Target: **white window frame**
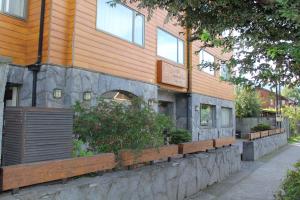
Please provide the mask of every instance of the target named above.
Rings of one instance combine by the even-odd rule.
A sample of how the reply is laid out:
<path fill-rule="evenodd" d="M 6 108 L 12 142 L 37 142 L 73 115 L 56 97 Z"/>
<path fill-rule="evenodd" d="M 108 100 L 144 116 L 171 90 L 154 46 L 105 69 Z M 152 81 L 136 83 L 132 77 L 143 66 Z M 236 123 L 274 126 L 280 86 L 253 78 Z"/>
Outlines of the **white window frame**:
<path fill-rule="evenodd" d="M 145 47 L 145 15 L 131 8 L 126 5 L 119 3 L 117 4 L 124 7 L 131 11 L 132 11 L 132 28 L 131 26 L 132 32 L 132 36 L 131 40 L 128 40 L 110 32 L 105 30 L 99 26 L 98 25 L 97 21 L 102 19 L 99 19 L 98 16 L 98 12 L 102 12 L 98 9 L 98 4 L 100 4 L 100 1 L 104 1 L 102 0 L 97 0 L 97 4 L 96 25 L 96 29 L 107 34 L 115 37 L 133 44 L 141 47 Z M 143 16 L 143 23 L 142 32 L 143 38 L 142 45 L 134 41 L 135 37 L 134 33 L 135 31 L 135 16 L 138 14 L 142 16 Z"/>
<path fill-rule="evenodd" d="M 204 58 L 205 58 L 205 56 L 204 54 L 208 54 L 206 56 L 211 56 L 213 59 L 212 65 L 215 61 L 215 57 L 211 54 L 204 50 L 201 50 L 199 53 L 199 62 L 200 68 L 198 69 L 204 72 L 213 76 L 215 76 L 215 70 L 212 70 L 209 68 L 208 67 L 202 68 L 203 61 L 205 61 L 206 62 Z"/>
<path fill-rule="evenodd" d="M 157 46 L 156 51 L 157 56 L 161 57 L 162 58 L 166 59 L 172 62 L 174 62 L 178 64 L 183 65 L 185 64 L 185 45 L 184 40 L 183 40 L 178 37 L 176 37 L 176 36 L 161 28 L 157 28 L 157 39 L 158 37 L 158 32 L 161 31 L 162 31 L 171 36 L 177 39 L 177 61 L 172 60 L 163 56 L 158 54 L 158 38 L 157 41 Z M 179 62 L 179 42 L 180 40 L 183 44 L 183 50 L 182 54 L 183 52 L 182 58 L 183 56 L 183 63 Z"/>
<path fill-rule="evenodd" d="M 7 1 L 9 0 L 4 0 L 0 1 L 1 2 L 3 2 L 0 5 L 0 13 L 4 13 L 3 14 L 11 16 L 17 18 L 25 20 L 27 17 L 28 4 L 28 0 L 24 0 L 23 16 L 19 16 L 11 13 L 7 11 L 6 12 Z"/>

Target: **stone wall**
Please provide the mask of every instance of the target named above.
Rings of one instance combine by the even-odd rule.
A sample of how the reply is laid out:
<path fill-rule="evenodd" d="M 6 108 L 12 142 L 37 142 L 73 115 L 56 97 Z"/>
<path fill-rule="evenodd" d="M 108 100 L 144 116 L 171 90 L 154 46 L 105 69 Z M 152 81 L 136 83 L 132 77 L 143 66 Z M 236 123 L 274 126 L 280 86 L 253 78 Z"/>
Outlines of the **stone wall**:
<path fill-rule="evenodd" d="M 190 123 L 190 129 L 193 134 L 193 139 L 194 141 L 201 140 L 213 139 L 217 138 L 230 136 L 235 135 L 235 108 L 234 103 L 233 101 L 225 100 L 221 99 L 198 94 L 192 94 L 191 98 L 190 99 L 190 115 L 189 117 L 191 118 Z M 200 106 L 202 104 L 216 105 L 215 121 L 216 121 L 215 127 L 211 128 L 207 128 L 203 127 L 200 126 L 200 112 L 195 109 L 196 106 Z M 230 127 L 226 127 L 226 128 L 221 126 L 221 109 L 222 107 L 231 108 L 232 110 L 232 124 Z"/>
<path fill-rule="evenodd" d="M 283 146 L 287 144 L 287 135 L 288 134 L 284 133 L 283 134 L 275 135 L 263 138 L 257 139 L 253 141 L 249 141 L 243 142 L 243 156 L 242 156 L 244 161 L 254 161 L 265 155 L 270 153 Z"/>
<path fill-rule="evenodd" d="M 154 165 L 128 171 L 115 172 L 92 178 L 81 178 L 64 184 L 60 184 L 43 186 L 38 186 L 27 189 L 21 190 L 19 194 L 12 195 L 7 193 L 0 196 L 1 200 L 27 200 L 32 199 L 53 200 L 57 200 L 61 199 L 66 200 L 96 200 L 94 199 L 112 200 L 183 200 L 184 198 L 192 195 L 212 184 L 224 180 L 227 176 L 240 170 L 241 164 L 239 151 L 237 146 L 233 146 L 225 148 L 214 150 L 210 152 L 191 155 L 186 158 L 177 159 L 170 162 L 159 163 Z"/>
<path fill-rule="evenodd" d="M 10 61 L 10 60 L 6 58 L 0 57 L 0 143 L 1 145 L 2 143 L 3 119 L 4 110 L 3 112 L 4 106 L 4 98 L 6 85 L 8 69 L 8 64 Z M 2 148 L 0 144 L 0 156 L 1 154 L 2 156 Z M 1 157 L 0 159 L 0 164 L 1 162 Z"/>
<path fill-rule="evenodd" d="M 98 98 L 104 93 L 113 90 L 124 90 L 142 98 L 146 101 L 150 99 L 157 99 L 157 86 L 143 82 L 126 79 L 95 72 L 74 68 L 67 68 L 51 65 L 43 65 L 40 72 L 38 73 L 37 90 L 37 106 L 42 107 L 46 107 L 67 108 L 75 104 L 76 101 L 82 101 L 84 92 L 92 92 L 92 100 L 88 104 L 95 105 Z M 19 106 L 31 106 L 32 82 L 32 72 L 28 71 L 28 69 L 11 65 L 8 76 L 8 82 L 18 84 L 21 86 L 19 92 Z M 57 99 L 53 98 L 53 89 L 62 89 L 63 95 L 62 99 Z"/>
<path fill-rule="evenodd" d="M 256 126 L 260 123 L 267 124 L 274 128 L 275 128 L 276 124 L 275 118 L 273 117 L 254 117 L 252 118 L 237 118 L 236 121 L 236 130 L 241 132 L 241 134 L 242 138 L 246 137 L 247 134 L 250 133 L 252 128 Z"/>

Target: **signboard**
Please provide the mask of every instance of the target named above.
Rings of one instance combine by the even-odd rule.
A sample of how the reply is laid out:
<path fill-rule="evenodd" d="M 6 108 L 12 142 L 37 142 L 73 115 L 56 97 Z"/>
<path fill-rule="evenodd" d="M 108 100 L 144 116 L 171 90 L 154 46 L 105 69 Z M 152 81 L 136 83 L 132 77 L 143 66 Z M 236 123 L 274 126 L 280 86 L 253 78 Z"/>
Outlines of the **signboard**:
<path fill-rule="evenodd" d="M 282 122 L 283 121 L 283 117 L 281 115 L 277 115 L 276 118 L 276 122 Z"/>
<path fill-rule="evenodd" d="M 157 69 L 158 83 L 161 83 L 170 85 L 183 88 L 187 88 L 187 71 L 184 67 L 180 67 L 166 62 L 161 60 L 160 59 L 157 63 Z"/>

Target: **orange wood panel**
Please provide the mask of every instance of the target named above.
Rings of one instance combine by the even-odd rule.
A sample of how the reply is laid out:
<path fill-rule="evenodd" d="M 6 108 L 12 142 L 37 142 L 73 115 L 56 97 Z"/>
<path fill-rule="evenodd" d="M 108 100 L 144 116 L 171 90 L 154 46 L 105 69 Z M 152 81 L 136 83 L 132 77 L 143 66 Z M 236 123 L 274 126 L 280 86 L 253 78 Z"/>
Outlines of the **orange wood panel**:
<path fill-rule="evenodd" d="M 57 180 L 78 176 L 94 172 L 96 172 L 115 168 L 115 155 L 112 153 L 108 153 L 89 157 L 76 158 L 70 159 L 58 160 L 25 164 L 3 167 L 1 169 L 1 179 L 2 183 L 1 186 L 2 191 L 4 191 L 32 185 Z"/>
<path fill-rule="evenodd" d="M 170 157 L 175 156 L 178 154 L 178 145 L 171 145 L 169 146 L 163 146 L 163 147 L 147 149 L 139 151 L 128 150 L 124 150 L 120 152 L 120 154 L 121 164 L 124 166 L 128 166 L 141 163 L 158 160 L 163 159 Z"/>
<path fill-rule="evenodd" d="M 179 154 L 186 154 L 198 152 L 204 152 L 206 151 L 214 148 L 213 141 L 214 140 L 206 140 L 202 141 L 199 141 L 187 143 L 179 144 Z"/>
<path fill-rule="evenodd" d="M 214 139 L 214 147 L 219 148 L 224 146 L 228 146 L 234 144 L 236 142 L 235 137 L 224 137 L 226 138 L 222 138 Z"/>
<path fill-rule="evenodd" d="M 158 83 L 166 84 L 183 88 L 187 88 L 187 70 L 183 67 L 178 66 L 175 64 L 173 64 L 160 60 L 157 63 L 157 69 Z"/>
<path fill-rule="evenodd" d="M 249 133 L 248 135 L 248 139 L 251 140 L 257 139 L 261 137 L 260 132 L 257 132 L 253 133 Z"/>

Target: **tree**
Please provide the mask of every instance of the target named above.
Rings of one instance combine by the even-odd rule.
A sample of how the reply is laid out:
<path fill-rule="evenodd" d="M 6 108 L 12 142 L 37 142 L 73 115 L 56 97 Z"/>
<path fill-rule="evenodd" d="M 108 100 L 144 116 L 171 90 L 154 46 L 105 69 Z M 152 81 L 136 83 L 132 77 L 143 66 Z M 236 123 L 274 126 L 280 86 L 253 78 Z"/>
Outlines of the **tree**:
<path fill-rule="evenodd" d="M 282 91 L 282 95 L 290 99 L 295 100 L 298 102 L 300 102 L 300 88 L 296 87 L 291 88 L 287 87 L 285 87 Z"/>
<path fill-rule="evenodd" d="M 254 89 L 245 87 L 241 87 L 236 89 L 236 95 L 235 99 L 236 105 L 236 115 L 238 118 L 253 117 L 257 117 L 260 115 L 261 109 L 261 102 L 259 97 L 257 93 Z"/>
<path fill-rule="evenodd" d="M 174 1 L 148 0 L 130 0 L 130 2 L 138 2 L 140 8 L 148 8 L 150 17 L 154 10 L 158 8 L 165 9 L 168 13 L 168 17 L 176 19 L 180 25 L 185 27 L 191 31 L 191 35 L 190 40 L 202 40 L 204 43 L 203 47 L 223 47 L 225 52 L 239 49 L 236 56 L 229 61 L 228 65 L 234 74 L 231 80 L 236 83 L 243 83 L 261 85 L 269 84 L 274 85 L 278 84 L 285 85 L 296 85 L 300 83 L 300 0 L 194 0 L 178 0 Z M 248 80 L 245 75 L 252 75 L 253 80 Z M 224 32 L 230 33 L 224 36 Z M 117 1 L 127 1 L 125 0 L 114 0 Z"/>

